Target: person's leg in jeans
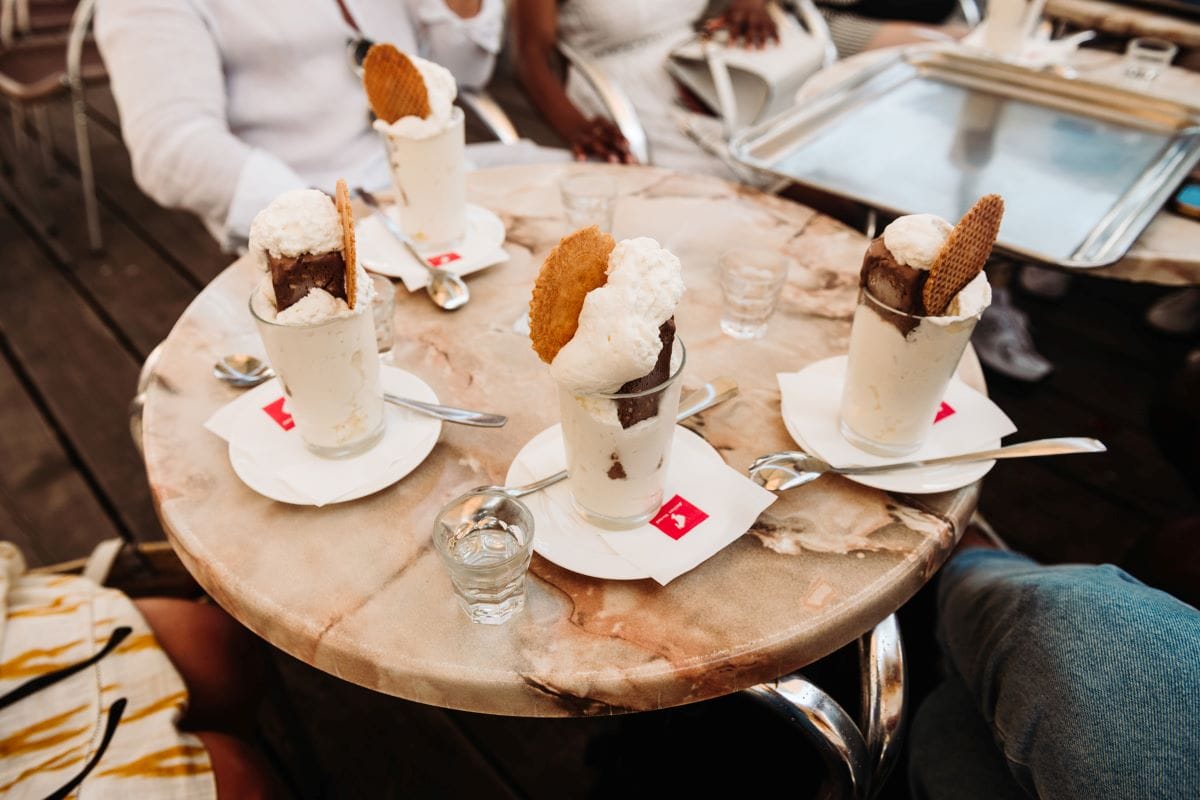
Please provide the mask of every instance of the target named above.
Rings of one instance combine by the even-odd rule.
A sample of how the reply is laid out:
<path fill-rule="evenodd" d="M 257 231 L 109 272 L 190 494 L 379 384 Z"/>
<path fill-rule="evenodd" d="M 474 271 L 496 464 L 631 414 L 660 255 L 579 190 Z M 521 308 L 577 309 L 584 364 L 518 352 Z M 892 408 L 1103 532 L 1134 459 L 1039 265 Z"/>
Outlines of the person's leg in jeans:
<path fill-rule="evenodd" d="M 1200 795 L 1200 612 L 1166 594 L 1149 588 L 1113 566 L 1041 566 L 1017 554 L 970 548 L 955 556 L 943 571 L 939 593 L 939 634 L 953 673 L 950 684 L 957 680 L 992 735 L 1012 779 L 1028 793 L 1052 798 L 1194 798 Z M 971 796 L 971 786 L 943 784 L 938 775 L 920 771 L 931 750 L 915 741 L 932 726 L 924 708 L 914 724 L 913 793 L 925 797 Z M 978 784 L 973 796 L 1009 796 Z"/>

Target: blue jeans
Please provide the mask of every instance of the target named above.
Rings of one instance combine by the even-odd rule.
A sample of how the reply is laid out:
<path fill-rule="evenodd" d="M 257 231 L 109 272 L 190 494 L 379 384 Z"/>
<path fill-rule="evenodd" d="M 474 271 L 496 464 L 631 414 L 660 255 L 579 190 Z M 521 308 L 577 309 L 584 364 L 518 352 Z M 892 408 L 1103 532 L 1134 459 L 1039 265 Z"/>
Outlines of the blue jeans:
<path fill-rule="evenodd" d="M 1143 798 L 1200 799 L 1200 612 L 1112 566 L 1042 566 L 1013 553 L 970 548 L 953 558 L 943 570 L 939 592 L 939 636 L 951 669 L 947 681 L 928 698 L 915 717 L 911 734 L 910 779 L 914 798 L 1017 798 L 1024 797 L 1136 800 Z"/>

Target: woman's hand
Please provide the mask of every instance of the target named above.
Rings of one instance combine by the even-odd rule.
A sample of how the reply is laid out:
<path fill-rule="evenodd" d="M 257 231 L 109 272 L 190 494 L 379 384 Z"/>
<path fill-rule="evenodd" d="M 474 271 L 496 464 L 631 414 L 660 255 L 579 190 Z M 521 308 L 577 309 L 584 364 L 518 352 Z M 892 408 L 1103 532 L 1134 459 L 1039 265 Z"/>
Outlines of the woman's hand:
<path fill-rule="evenodd" d="M 705 25 L 706 30 L 713 31 L 724 29 L 728 31 L 732 42 L 739 43 L 750 49 L 761 49 L 772 41 L 778 43 L 779 39 L 775 23 L 767 11 L 766 0 L 731 0 L 730 5 L 723 15 L 709 20 Z"/>
<path fill-rule="evenodd" d="M 566 137 L 576 160 L 583 161 L 593 157 L 612 163 L 636 163 L 627 141 L 614 123 L 606 118 L 597 116 L 583 121 Z"/>

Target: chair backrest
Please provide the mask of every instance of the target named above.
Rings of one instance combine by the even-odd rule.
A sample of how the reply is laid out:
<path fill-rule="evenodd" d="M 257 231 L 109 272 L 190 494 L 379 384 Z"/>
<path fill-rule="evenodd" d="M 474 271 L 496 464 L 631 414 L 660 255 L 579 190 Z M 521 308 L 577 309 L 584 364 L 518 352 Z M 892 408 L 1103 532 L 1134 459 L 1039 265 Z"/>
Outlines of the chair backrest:
<path fill-rule="evenodd" d="M 82 72 L 82 62 L 83 50 L 90 27 L 94 13 L 96 0 L 80 0 L 73 13 L 67 47 L 67 77 L 69 86 L 74 90 L 81 90 L 83 85 Z"/>

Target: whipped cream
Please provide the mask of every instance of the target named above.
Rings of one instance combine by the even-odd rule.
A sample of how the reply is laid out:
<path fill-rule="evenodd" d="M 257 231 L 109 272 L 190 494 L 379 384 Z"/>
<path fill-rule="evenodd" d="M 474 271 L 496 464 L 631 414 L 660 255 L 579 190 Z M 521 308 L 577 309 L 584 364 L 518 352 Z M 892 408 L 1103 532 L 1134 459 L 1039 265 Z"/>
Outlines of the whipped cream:
<path fill-rule="evenodd" d="M 252 297 L 253 311 L 263 320 L 283 325 L 304 326 L 316 325 L 335 319 L 352 317 L 363 314 L 365 309 L 370 307 L 374 292 L 373 283 L 362 266 L 358 265 L 356 269 L 356 308 L 351 309 L 346 301 L 332 295 L 323 289 L 314 287 L 301 299 L 282 312 L 277 312 L 274 288 L 269 274 L 264 277 Z"/>
<path fill-rule="evenodd" d="M 981 271 L 956 295 L 947 308 L 944 316 L 930 318 L 936 320 L 941 319 L 956 320 L 979 315 L 990 305 L 992 294 L 990 284 L 985 273 Z"/>
<path fill-rule="evenodd" d="M 457 83 L 450 71 L 440 65 L 413 55 L 408 56 L 424 80 L 430 108 L 430 114 L 424 118 L 413 115 L 402 117 L 391 124 L 377 119 L 374 123 L 375 129 L 381 133 L 416 139 L 431 138 L 450 126 L 454 100 L 457 95 Z"/>
<path fill-rule="evenodd" d="M 619 242 L 609 257 L 606 284 L 590 291 L 584 301 L 575 335 L 559 352 L 550 365 L 550 372 L 558 383 L 580 393 L 613 392 L 628 381 L 644 376 L 653 369 L 662 347 L 658 328 L 673 315 L 684 291 L 680 260 L 651 238 L 641 237 Z"/>
<path fill-rule="evenodd" d="M 264 271 L 268 269 L 267 253 L 279 257 L 294 257 L 307 253 L 324 253 L 343 250 L 342 229 L 335 204 L 329 196 L 317 189 L 300 189 L 286 192 L 278 196 L 264 209 L 257 214 L 252 223 L 249 236 L 249 249 L 259 267 Z"/>
<path fill-rule="evenodd" d="M 929 269 L 953 228 L 949 222 L 935 215 L 929 214 L 917 214 L 899 217 L 884 229 L 883 236 L 884 243 L 897 262 L 902 265 L 924 270 Z"/>

